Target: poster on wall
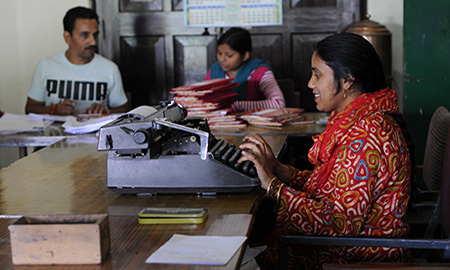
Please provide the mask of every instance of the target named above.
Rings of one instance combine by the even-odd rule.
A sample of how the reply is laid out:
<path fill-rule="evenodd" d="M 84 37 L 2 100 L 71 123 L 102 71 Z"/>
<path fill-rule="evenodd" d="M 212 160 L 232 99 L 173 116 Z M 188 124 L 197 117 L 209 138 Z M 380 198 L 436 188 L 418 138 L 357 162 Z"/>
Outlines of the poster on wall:
<path fill-rule="evenodd" d="M 282 25 L 282 0 L 184 0 L 184 14 L 185 26 L 190 27 L 224 27 L 239 26 L 243 27 L 248 26 L 271 26 Z"/>

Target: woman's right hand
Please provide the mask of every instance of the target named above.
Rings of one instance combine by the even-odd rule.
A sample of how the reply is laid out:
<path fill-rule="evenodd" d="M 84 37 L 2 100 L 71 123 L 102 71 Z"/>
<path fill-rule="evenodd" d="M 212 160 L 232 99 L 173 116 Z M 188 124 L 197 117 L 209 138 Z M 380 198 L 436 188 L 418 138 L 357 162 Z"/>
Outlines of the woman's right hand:
<path fill-rule="evenodd" d="M 266 190 L 271 180 L 274 176 L 274 172 L 276 168 L 282 166 L 275 156 L 271 148 L 263 138 L 258 134 L 253 135 L 248 135 L 242 140 L 245 142 L 238 147 L 243 150 L 242 153 L 242 157 L 238 161 L 238 163 L 244 162 L 245 160 L 249 160 L 253 162 L 257 171 L 259 178 L 261 182 L 261 186 Z"/>

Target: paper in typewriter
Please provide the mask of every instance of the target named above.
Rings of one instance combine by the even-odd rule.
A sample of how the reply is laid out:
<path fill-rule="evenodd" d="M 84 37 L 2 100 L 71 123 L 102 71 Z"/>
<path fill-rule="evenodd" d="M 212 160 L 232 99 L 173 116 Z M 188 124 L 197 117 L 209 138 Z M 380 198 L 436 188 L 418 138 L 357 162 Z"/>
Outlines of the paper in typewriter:
<path fill-rule="evenodd" d="M 131 114 L 136 115 L 140 115 L 144 117 L 146 117 L 158 111 L 157 110 L 157 109 L 153 107 L 144 105 L 136 108 L 126 113 L 126 115 Z"/>

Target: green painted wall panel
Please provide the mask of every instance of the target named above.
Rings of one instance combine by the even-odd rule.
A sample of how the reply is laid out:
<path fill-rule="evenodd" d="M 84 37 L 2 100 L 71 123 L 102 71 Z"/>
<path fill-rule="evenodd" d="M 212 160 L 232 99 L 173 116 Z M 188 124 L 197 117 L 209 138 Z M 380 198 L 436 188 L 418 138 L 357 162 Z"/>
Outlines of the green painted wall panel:
<path fill-rule="evenodd" d="M 450 0 L 433 0 L 429 1 L 417 0 L 404 0 L 404 79 L 403 112 L 412 135 L 413 142 L 416 148 L 416 160 L 420 165 L 423 161 L 423 156 L 428 128 L 431 117 L 437 107 L 445 106 L 450 110 Z"/>

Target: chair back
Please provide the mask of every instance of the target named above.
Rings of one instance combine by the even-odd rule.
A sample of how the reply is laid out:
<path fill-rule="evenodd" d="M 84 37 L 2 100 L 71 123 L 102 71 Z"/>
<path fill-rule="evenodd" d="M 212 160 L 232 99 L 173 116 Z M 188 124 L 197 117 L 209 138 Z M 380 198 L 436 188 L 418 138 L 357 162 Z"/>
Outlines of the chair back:
<path fill-rule="evenodd" d="M 439 190 L 441 184 L 442 174 L 447 136 L 450 126 L 450 113 L 445 107 L 441 106 L 436 109 L 433 115 L 430 122 L 427 138 L 425 149 L 423 168 L 423 179 L 428 190 Z"/>

